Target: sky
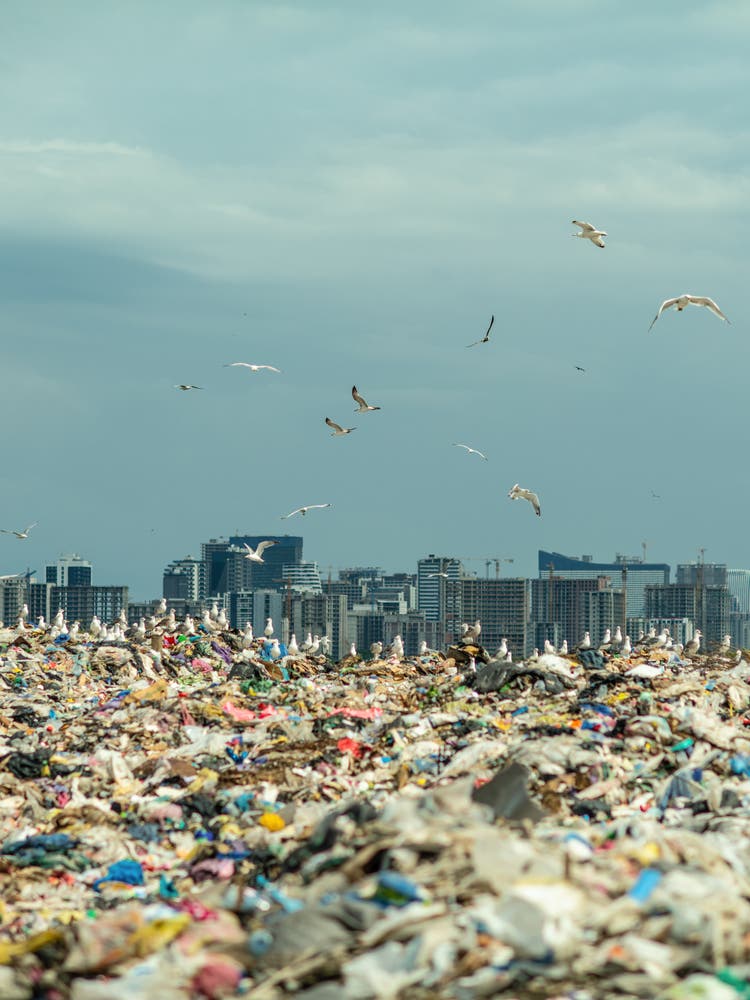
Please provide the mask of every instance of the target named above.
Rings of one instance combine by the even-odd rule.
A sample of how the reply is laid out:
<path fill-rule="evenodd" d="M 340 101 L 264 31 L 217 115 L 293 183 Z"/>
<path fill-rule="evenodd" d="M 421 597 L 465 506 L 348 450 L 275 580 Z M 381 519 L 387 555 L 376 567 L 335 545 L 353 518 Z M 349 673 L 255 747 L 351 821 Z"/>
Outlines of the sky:
<path fill-rule="evenodd" d="M 362 564 L 409 571 L 428 552 L 463 557 L 479 573 L 485 558 L 514 558 L 502 571 L 535 576 L 538 548 L 610 560 L 617 552 L 675 564 L 696 559 L 749 567 L 747 432 L 748 330 L 746 225 L 750 190 L 749 76 L 750 6 L 737 2 L 620 3 L 615 0 L 417 0 L 364 5 L 342 0 L 228 0 L 114 4 L 11 1 L 3 5 L 0 71 L 0 395 L 4 444 L 0 478 L 0 528 L 36 526 L 25 541 L 0 534 L 0 574 L 42 568 L 67 551 L 93 561 L 95 584 L 128 584 L 132 600 L 158 596 L 166 563 L 200 551 L 200 541 L 229 534 L 303 534 L 305 558 L 333 568 Z M 684 292 L 714 297 L 732 325 L 702 309 L 670 310 L 647 332 L 661 301 Z M 609 233 L 604 251 L 575 238 L 571 219 L 587 220 Z M 543 516 L 506 495 L 515 482 L 539 493 Z M 381 411 L 354 415 L 352 384 Z M 282 374 L 222 367 L 233 360 L 275 365 Z M 311 502 L 334 506 L 282 522 L 281 514 Z M 331 438 L 324 417 L 358 429 L 347 437 Z M 483 451 L 487 463 L 452 445 L 457 441 Z M 494 314 L 490 342 L 466 349 L 483 335 Z"/>

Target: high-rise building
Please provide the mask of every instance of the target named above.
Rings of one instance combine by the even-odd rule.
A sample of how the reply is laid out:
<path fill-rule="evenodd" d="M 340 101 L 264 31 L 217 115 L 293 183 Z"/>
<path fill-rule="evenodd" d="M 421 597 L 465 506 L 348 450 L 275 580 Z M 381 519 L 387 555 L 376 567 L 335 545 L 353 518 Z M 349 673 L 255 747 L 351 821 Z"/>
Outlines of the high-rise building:
<path fill-rule="evenodd" d="M 548 576 L 550 572 L 556 577 L 571 579 L 582 579 L 603 576 L 608 576 L 614 589 L 626 589 L 626 615 L 631 616 L 645 615 L 645 588 L 650 585 L 663 585 L 669 583 L 670 567 L 666 563 L 648 563 L 644 560 L 633 556 L 617 555 L 613 563 L 595 562 L 589 554 L 579 558 L 567 556 L 560 553 L 538 550 L 538 573 L 540 578 Z"/>
<path fill-rule="evenodd" d="M 80 621 L 83 626 L 87 628 L 93 615 L 97 615 L 103 623 L 113 623 L 117 618 L 121 610 L 128 612 L 128 586 L 107 586 L 69 587 L 53 586 L 50 593 L 50 613 L 54 614 L 59 608 L 63 610 L 68 621 Z"/>
<path fill-rule="evenodd" d="M 45 581 L 57 586 L 70 587 L 87 587 L 92 585 L 92 564 L 77 554 L 64 554 L 54 563 L 46 566 L 45 575 Z"/>
<path fill-rule="evenodd" d="M 322 588 L 319 569 L 316 562 L 301 562 L 295 564 L 283 566 L 281 575 L 285 586 L 296 592 L 310 592 L 314 594 L 322 594 Z"/>
<path fill-rule="evenodd" d="M 327 635 L 331 642 L 330 654 L 334 660 L 340 659 L 348 652 L 350 643 L 347 604 L 345 595 L 331 596 L 309 592 L 292 594 L 288 606 L 289 618 L 286 617 L 287 608 L 285 604 L 283 638 L 288 642 L 293 632 L 296 636 L 298 643 L 302 642 L 308 633 L 322 637 Z"/>
<path fill-rule="evenodd" d="M 750 570 L 746 569 L 727 569 L 727 585 L 730 593 L 734 601 L 735 610 L 740 613 L 750 616 Z"/>
<path fill-rule="evenodd" d="M 506 638 L 508 646 L 518 658 L 530 652 L 533 636 L 530 630 L 530 585 L 525 578 L 484 579 L 475 577 L 444 581 L 446 606 L 445 619 L 446 630 L 453 642 L 461 636 L 463 623 L 471 624 L 479 618 L 482 627 L 480 642 L 489 652 L 494 652 L 502 638 Z"/>
<path fill-rule="evenodd" d="M 546 638 L 558 647 L 564 638 L 571 647 L 581 641 L 586 630 L 591 631 L 590 605 L 586 602 L 589 594 L 611 589 L 611 579 L 607 576 L 580 578 L 560 578 L 556 574 L 551 577 L 547 575 L 530 581 L 531 593 L 531 619 L 534 624 L 534 644 L 541 648 Z M 594 631 L 591 639 L 596 642 Z"/>
<path fill-rule="evenodd" d="M 181 599 L 187 601 L 198 601 L 206 597 L 206 563 L 202 560 L 189 555 L 184 558 L 171 563 L 164 569 L 162 595 L 168 599 Z"/>
<path fill-rule="evenodd" d="M 678 564 L 676 574 L 676 584 L 682 584 L 712 586 L 727 586 L 728 580 L 728 572 L 725 564 L 713 564 L 700 561 L 686 564 Z"/>
<path fill-rule="evenodd" d="M 724 635 L 730 633 L 730 622 L 731 600 L 727 586 L 701 586 L 688 583 L 676 584 L 646 586 L 646 617 L 652 619 L 687 618 L 702 630 L 704 646 L 710 646 L 721 641 Z"/>
<path fill-rule="evenodd" d="M 417 608 L 424 613 L 426 620 L 431 621 L 441 621 L 445 618 L 446 604 L 446 582 L 456 580 L 463 576 L 463 567 L 459 559 L 452 557 L 441 557 L 431 554 L 418 561 L 417 582 Z"/>

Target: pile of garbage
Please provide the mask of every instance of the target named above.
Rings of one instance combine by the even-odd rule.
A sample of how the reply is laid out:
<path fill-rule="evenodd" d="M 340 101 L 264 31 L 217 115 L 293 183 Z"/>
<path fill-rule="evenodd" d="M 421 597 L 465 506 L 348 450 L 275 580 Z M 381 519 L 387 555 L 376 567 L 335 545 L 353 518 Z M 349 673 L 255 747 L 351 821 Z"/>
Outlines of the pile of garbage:
<path fill-rule="evenodd" d="M 213 621 L 191 629 L 103 630 L 103 635 L 25 627 L 0 630 L 0 996 L 5 1000 L 111 1000 L 251 997 L 266 1000 L 379 1000 L 389 998 L 567 997 L 750 998 L 750 663 L 730 649 L 688 657 L 653 644 L 625 654 L 593 648 L 566 655 L 546 652 L 521 664 L 487 654 L 474 637 L 446 651 L 406 658 L 398 647 L 332 662 L 319 645 L 252 637 Z"/>

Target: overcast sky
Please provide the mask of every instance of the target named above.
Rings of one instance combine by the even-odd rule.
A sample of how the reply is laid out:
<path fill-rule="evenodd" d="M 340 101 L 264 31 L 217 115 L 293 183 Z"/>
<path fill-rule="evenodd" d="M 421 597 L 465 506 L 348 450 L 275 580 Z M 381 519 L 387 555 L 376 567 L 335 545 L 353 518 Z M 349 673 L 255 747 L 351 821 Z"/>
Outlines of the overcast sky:
<path fill-rule="evenodd" d="M 538 548 L 611 559 L 618 550 L 673 564 L 697 558 L 749 567 L 747 208 L 750 198 L 748 111 L 750 5 L 744 2 L 623 3 L 613 0 L 306 2 L 9 2 L 0 11 L 0 302 L 3 435 L 0 528 L 39 523 L 26 542 L 0 535 L 0 573 L 37 568 L 72 550 L 93 561 L 95 583 L 129 584 L 132 599 L 157 596 L 165 564 L 200 549 L 200 541 L 231 533 L 302 533 L 305 557 L 327 566 L 368 565 L 410 570 L 425 553 L 514 558 L 518 574 L 535 575 Z M 668 312 L 646 333 L 661 300 L 686 291 L 715 298 L 733 325 L 702 309 Z M 570 238 L 572 218 L 589 220 L 609 233 L 606 250 Z M 506 494 L 516 481 L 540 494 L 542 517 Z M 300 505 L 328 502 L 334 507 L 282 522 L 279 516 Z M 221 367 L 239 360 L 276 365 L 282 374 Z M 354 415 L 353 385 L 381 412 Z M 330 438 L 324 416 L 358 429 L 348 437 Z M 466 349 L 495 314 L 490 343 Z M 487 453 L 487 463 L 451 445 L 464 442 Z M 179 382 L 197 383 L 204 391 L 178 392 Z"/>

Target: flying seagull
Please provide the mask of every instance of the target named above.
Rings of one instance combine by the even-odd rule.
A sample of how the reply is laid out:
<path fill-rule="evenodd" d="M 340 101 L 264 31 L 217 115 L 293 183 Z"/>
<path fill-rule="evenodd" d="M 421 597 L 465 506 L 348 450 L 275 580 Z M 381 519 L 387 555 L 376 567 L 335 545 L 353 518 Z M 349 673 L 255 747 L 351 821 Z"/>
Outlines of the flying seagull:
<path fill-rule="evenodd" d="M 282 371 L 275 367 L 268 365 L 261 365 L 244 362 L 234 362 L 222 365 L 225 367 L 233 367 L 238 366 L 247 368 L 252 372 L 256 373 L 262 370 L 267 370 L 279 373 Z"/>
<path fill-rule="evenodd" d="M 4 533 L 13 534 L 18 538 L 23 540 L 27 538 L 30 531 L 34 527 L 38 524 L 38 522 L 34 522 L 21 531 L 19 531 L 12 529 L 0 529 L 0 532 Z"/>
<path fill-rule="evenodd" d="M 703 296 L 696 296 L 686 293 L 677 297 L 665 300 L 661 305 L 649 328 L 649 332 L 664 310 L 676 306 L 678 311 L 683 311 L 690 304 L 707 307 L 718 317 L 728 323 L 730 322 L 720 309 L 713 299 Z"/>
<path fill-rule="evenodd" d="M 469 347 L 475 346 L 479 344 L 488 342 L 489 340 L 490 331 L 494 323 L 494 313 L 491 317 L 490 323 L 484 336 L 482 339 L 466 346 Z"/>
<path fill-rule="evenodd" d="M 444 572 L 435 572 L 427 574 L 428 578 L 438 577 L 442 577 L 448 579 L 449 577 L 448 573 Z"/>
<path fill-rule="evenodd" d="M 325 423 L 332 428 L 333 432 L 331 436 L 340 436 L 350 434 L 355 428 L 344 428 L 327 417 L 326 416 Z"/>
<path fill-rule="evenodd" d="M 381 406 L 372 406 L 368 404 L 363 397 L 359 394 L 355 384 L 352 388 L 352 396 L 354 401 L 358 403 L 358 409 L 354 412 L 364 412 L 380 410 Z"/>
<path fill-rule="evenodd" d="M 487 458 L 482 452 L 467 445 L 458 443 L 454 443 L 454 446 L 460 447 L 466 450 L 470 454 L 475 454 L 487 462 Z"/>
<path fill-rule="evenodd" d="M 311 509 L 318 509 L 329 508 L 333 505 L 330 503 L 326 503 L 324 504 L 319 504 L 303 506 L 294 510 L 287 515 L 283 515 L 281 519 L 285 519 L 299 513 L 303 516 Z"/>
<path fill-rule="evenodd" d="M 173 387 L 183 391 L 187 391 L 193 389 L 201 389 L 203 388 L 196 385 L 188 384 L 180 384 Z"/>
<path fill-rule="evenodd" d="M 580 366 L 576 365 L 574 366 L 576 370 L 582 373 L 586 373 L 586 369 Z"/>
<path fill-rule="evenodd" d="M 541 516 L 541 510 L 539 500 L 537 494 L 529 490 L 520 487 L 519 484 L 515 484 L 509 492 L 508 495 L 511 499 L 515 499 L 519 498 L 527 500 L 531 503 L 537 516 Z"/>
<path fill-rule="evenodd" d="M 247 543 L 244 543 L 244 547 L 247 551 L 244 558 L 254 562 L 263 563 L 262 553 L 269 547 L 278 544 L 274 541 L 266 540 L 261 542 L 260 542 L 254 551 Z"/>
<path fill-rule="evenodd" d="M 576 237 L 590 240 L 595 245 L 601 248 L 606 247 L 603 238 L 608 235 L 606 232 L 598 230 L 589 223 L 573 220 L 572 224 L 580 227 L 581 232 L 571 235 Z"/>

